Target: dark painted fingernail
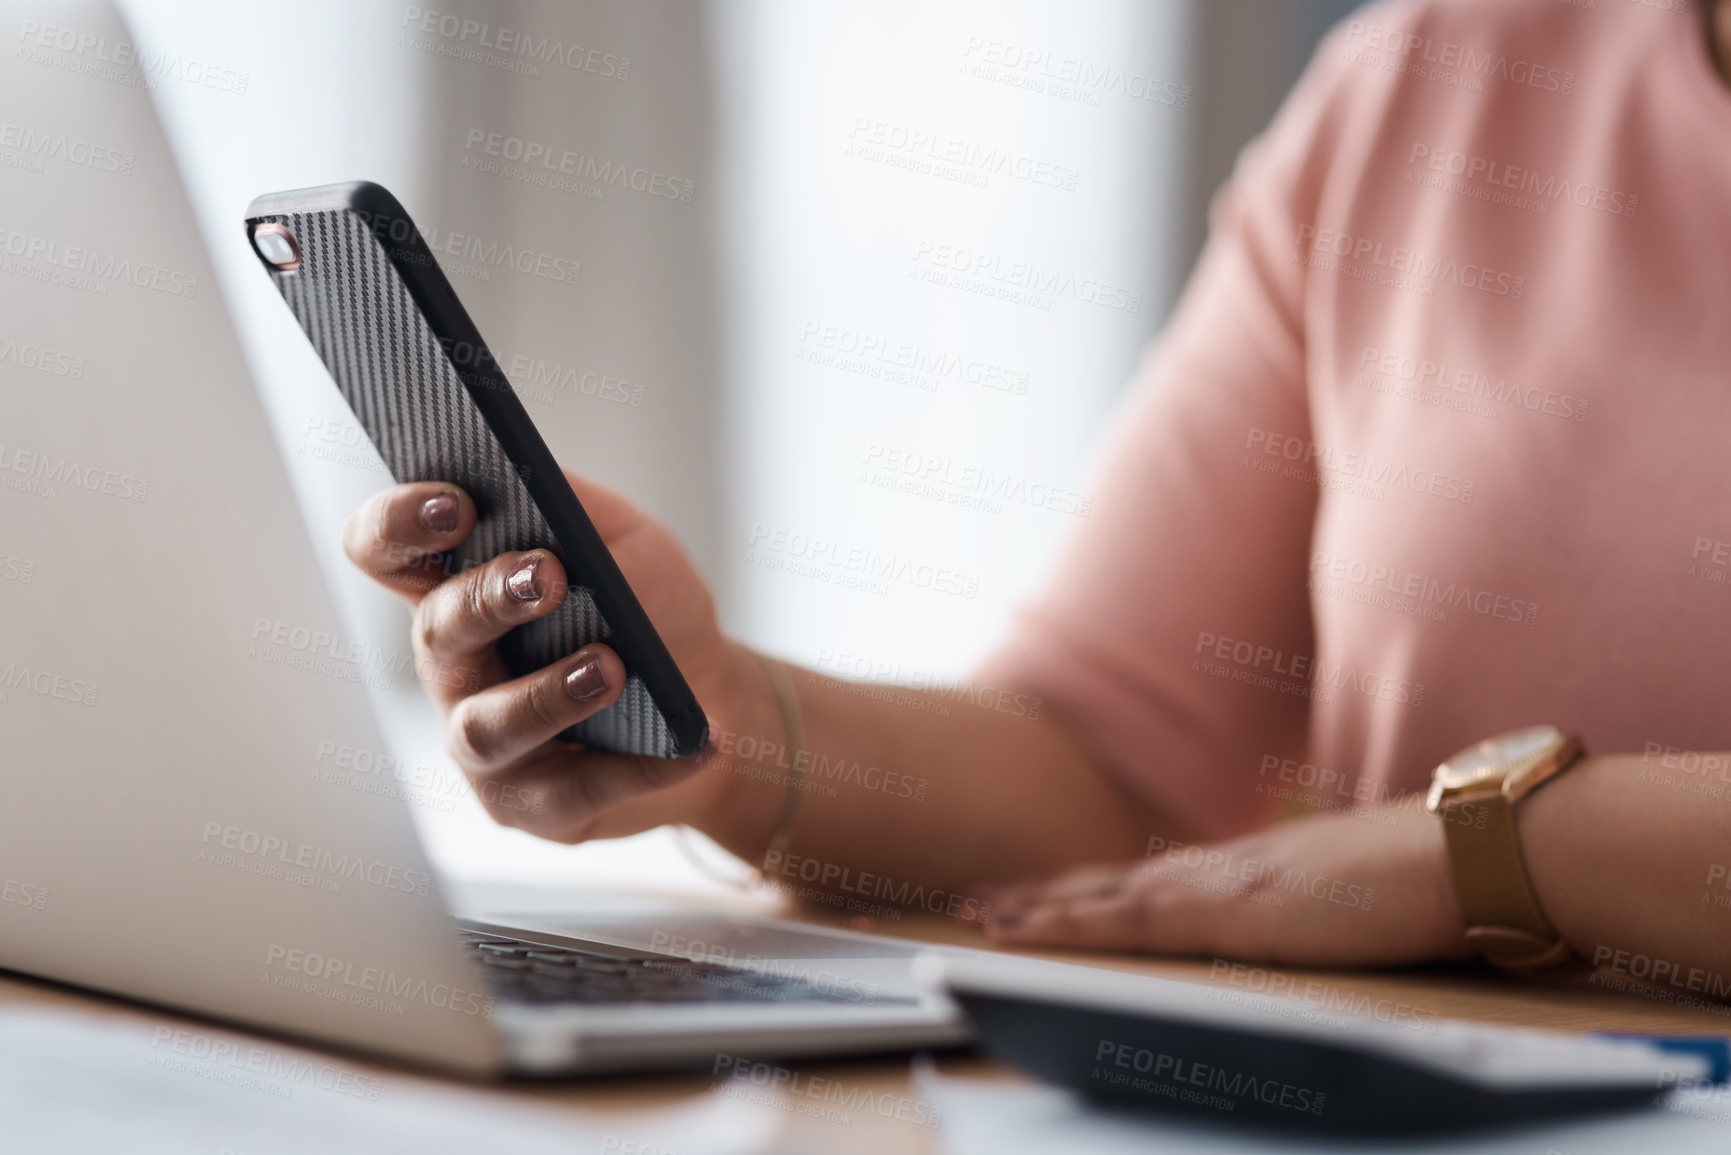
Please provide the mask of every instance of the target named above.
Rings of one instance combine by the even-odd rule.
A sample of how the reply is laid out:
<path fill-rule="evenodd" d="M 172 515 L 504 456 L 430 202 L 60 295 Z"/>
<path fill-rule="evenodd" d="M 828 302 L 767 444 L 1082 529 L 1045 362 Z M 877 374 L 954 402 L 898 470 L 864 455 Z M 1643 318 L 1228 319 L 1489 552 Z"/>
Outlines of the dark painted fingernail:
<path fill-rule="evenodd" d="M 605 692 L 609 688 L 607 679 L 598 656 L 588 655 L 565 676 L 564 683 L 567 694 L 572 698 L 579 701 L 586 701 Z"/>
<path fill-rule="evenodd" d="M 419 512 L 419 519 L 424 528 L 434 533 L 448 533 L 454 531 L 458 524 L 458 504 L 456 496 L 450 493 L 443 493 L 424 501 Z"/>
<path fill-rule="evenodd" d="M 1003 910 L 994 912 L 991 924 L 998 928 L 1008 930 L 1013 929 L 1023 921 L 1024 912 L 1019 910 Z"/>
<path fill-rule="evenodd" d="M 534 601 L 540 598 L 543 592 L 539 576 L 540 557 L 532 557 L 511 573 L 506 580 L 506 586 L 511 596 L 516 600 L 524 602 Z"/>

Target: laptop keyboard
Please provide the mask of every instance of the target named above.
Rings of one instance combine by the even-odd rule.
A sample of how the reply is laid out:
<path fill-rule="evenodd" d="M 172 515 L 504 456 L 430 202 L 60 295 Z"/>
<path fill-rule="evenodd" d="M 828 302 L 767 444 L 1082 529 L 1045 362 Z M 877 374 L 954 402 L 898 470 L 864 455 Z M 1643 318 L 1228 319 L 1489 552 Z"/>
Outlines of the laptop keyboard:
<path fill-rule="evenodd" d="M 460 930 L 460 939 L 497 995 L 507 1001 L 537 1004 L 564 1003 L 594 1004 L 763 1003 L 845 1003 L 854 1000 L 823 991 L 798 978 L 669 957 L 610 952 L 597 944 L 592 950 L 535 943 L 489 933 Z M 872 1002 L 902 1002 L 911 1000 L 878 998 Z"/>

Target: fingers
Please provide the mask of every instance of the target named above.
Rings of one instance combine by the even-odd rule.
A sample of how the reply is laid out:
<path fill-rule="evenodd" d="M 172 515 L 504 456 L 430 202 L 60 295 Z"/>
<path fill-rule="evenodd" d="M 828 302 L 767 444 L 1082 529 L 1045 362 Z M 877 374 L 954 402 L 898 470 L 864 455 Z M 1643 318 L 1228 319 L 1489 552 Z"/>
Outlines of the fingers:
<path fill-rule="evenodd" d="M 1002 941 L 1028 946 L 1056 946 L 1106 950 L 1132 950 L 1179 954 L 1225 953 L 1237 957 L 1266 957 L 1269 918 L 1281 914 L 1279 906 L 1247 901 L 1253 888 L 1242 881 L 1159 861 L 1081 868 L 1051 879 L 1007 888 L 995 904 L 988 933 Z"/>
<path fill-rule="evenodd" d="M 1066 946 L 1084 949 L 1133 950 L 1192 953 L 1202 950 L 1216 938 L 1225 897 L 1203 877 L 1173 877 L 1171 872 L 1137 863 L 1079 868 L 1050 880 L 1009 887 L 995 902 L 988 932 L 997 939 L 1022 945 Z"/>
<path fill-rule="evenodd" d="M 572 843 L 596 837 L 614 837 L 647 829 L 668 821 L 664 799 L 647 808 L 635 804 L 652 794 L 698 776 L 703 767 L 693 759 L 672 760 L 588 751 L 561 743 L 550 743 L 516 764 L 495 773 L 472 776 L 476 791 L 491 816 L 499 822 L 551 840 Z"/>
<path fill-rule="evenodd" d="M 1135 887 L 1124 887 L 1109 892 L 1081 897 L 1042 900 L 1019 910 L 995 910 L 991 931 L 994 937 L 1024 945 L 1062 945 L 1086 949 L 1129 950 L 1156 949 L 1145 905 L 1146 895 Z"/>
<path fill-rule="evenodd" d="M 474 529 L 477 514 L 472 499 L 460 489 L 446 483 L 424 482 L 399 485 L 375 494 L 350 517 L 343 530 L 343 547 L 350 560 L 367 575 L 414 603 L 445 579 L 439 554 L 462 543 Z"/>
<path fill-rule="evenodd" d="M 1055 879 L 1018 884 L 1002 888 L 994 897 L 994 906 L 1003 909 L 1014 909 L 1050 900 L 1098 896 L 1111 893 L 1123 885 L 1126 868 L 1120 865 L 1105 865 L 1079 868 L 1060 875 Z"/>
<path fill-rule="evenodd" d="M 448 579 L 421 598 L 415 608 L 412 638 L 417 659 L 416 671 L 429 695 L 447 711 L 465 696 L 505 680 L 509 673 L 494 644 L 516 626 L 554 613 L 569 592 L 564 571 L 557 558 L 545 550 L 504 553 L 481 566 Z"/>
<path fill-rule="evenodd" d="M 695 798 L 705 789 L 700 762 L 616 755 L 554 740 L 561 732 L 616 703 L 625 688 L 626 673 L 620 658 L 606 645 L 592 645 L 543 670 L 513 678 L 497 651 L 502 635 L 554 612 L 568 595 L 568 576 L 556 556 L 545 550 L 503 554 L 472 570 L 451 575 L 444 559 L 475 532 L 477 516 L 472 499 L 453 484 L 421 483 L 396 486 L 372 497 L 344 526 L 344 550 L 355 565 L 415 606 L 416 673 L 447 716 L 448 747 L 471 780 L 484 807 L 496 820 L 560 842 L 632 832 L 665 821 L 657 791 L 671 786 Z M 719 641 L 701 582 L 665 529 L 617 493 L 569 473 L 565 474 L 599 533 L 660 622 L 684 666 L 694 642 Z M 686 668 L 703 671 L 702 652 Z"/>
<path fill-rule="evenodd" d="M 470 778 L 478 796 L 495 820 L 553 840 L 577 841 L 606 832 L 602 828 L 624 803 L 694 776 L 703 766 L 697 761 L 608 754 L 552 741 L 558 734 L 619 701 L 627 674 L 617 654 L 604 644 L 591 644 L 560 663 L 464 697 L 452 706 L 448 720 L 448 745 L 454 759 Z"/>
<path fill-rule="evenodd" d="M 569 592 L 564 570 L 558 559 L 547 550 L 509 551 L 443 582 L 422 598 L 415 609 L 414 640 L 420 655 L 441 667 L 477 666 L 499 639 L 513 628 L 555 612 Z"/>
<path fill-rule="evenodd" d="M 484 777 L 518 762 L 574 724 L 584 720 L 617 701 L 627 678 L 620 658 L 606 645 L 590 644 L 563 661 L 521 677 L 483 689 L 456 702 L 448 718 L 448 745 L 455 760 L 472 777 Z"/>
<path fill-rule="evenodd" d="M 1054 878 L 1005 888 L 994 902 L 990 930 L 996 938 L 1029 943 L 1061 943 L 1080 946 L 1094 945 L 1125 921 L 1139 871 L 1133 866 L 1107 865 L 1076 868 Z"/>

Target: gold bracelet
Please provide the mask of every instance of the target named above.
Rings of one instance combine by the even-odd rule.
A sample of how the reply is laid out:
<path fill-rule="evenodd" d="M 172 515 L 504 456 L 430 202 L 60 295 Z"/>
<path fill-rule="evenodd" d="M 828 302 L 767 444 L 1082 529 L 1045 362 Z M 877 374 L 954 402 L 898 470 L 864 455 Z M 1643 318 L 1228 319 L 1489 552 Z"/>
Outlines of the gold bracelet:
<path fill-rule="evenodd" d="M 787 780 L 787 792 L 780 815 L 768 841 L 764 858 L 766 865 L 772 855 L 782 856 L 790 842 L 801 796 L 802 768 L 799 757 L 803 747 L 803 717 L 796 691 L 782 664 L 759 653 L 752 651 L 764 669 L 772 684 L 783 724 L 786 747 L 790 753 L 791 765 Z M 760 877 L 765 871 L 760 867 Z"/>

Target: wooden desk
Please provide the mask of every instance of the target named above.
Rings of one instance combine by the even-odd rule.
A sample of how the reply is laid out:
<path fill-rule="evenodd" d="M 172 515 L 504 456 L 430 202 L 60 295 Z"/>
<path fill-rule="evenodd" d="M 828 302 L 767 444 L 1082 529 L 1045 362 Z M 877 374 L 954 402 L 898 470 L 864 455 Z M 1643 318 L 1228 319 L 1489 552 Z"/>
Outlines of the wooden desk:
<path fill-rule="evenodd" d="M 1241 990 L 1279 988 L 1322 1009 L 1356 1008 L 1379 1016 L 1435 1016 L 1564 1029 L 1689 1034 L 1731 1034 L 1731 1006 L 1689 1010 L 1580 979 L 1567 982 L 1519 982 L 1463 968 L 1374 973 L 1324 972 L 1230 967 L 1223 963 L 1114 956 L 1050 954 L 1039 956 Z M 908 1058 L 794 1064 L 796 1072 L 837 1081 L 846 1091 L 905 1097 L 908 1108 L 901 1119 L 852 1111 L 844 1123 L 765 1105 L 755 1108 L 778 1116 L 782 1149 L 829 1152 L 934 1152 L 940 1149 L 936 1131 L 915 1121 L 923 1115 Z M 708 1092 L 718 1080 L 699 1075 L 659 1075 L 551 1084 L 461 1085 L 465 1091 L 503 1103 L 535 1102 L 580 1117 L 590 1128 L 607 1118 L 665 1106 Z M 289 1049 L 290 1045 L 0 972 L 0 1007 L 57 1007 L 151 1024 L 193 1027 L 205 1035 L 268 1048 Z M 941 918 L 912 918 L 872 929 L 924 942 L 980 946 L 981 939 L 969 928 Z M 341 1066 L 383 1080 L 387 1088 L 407 1084 L 451 1090 L 455 1081 L 398 1070 L 344 1054 Z M 937 1066 L 943 1073 L 1014 1080 L 1022 1077 L 985 1059 L 962 1055 L 939 1058 Z"/>

